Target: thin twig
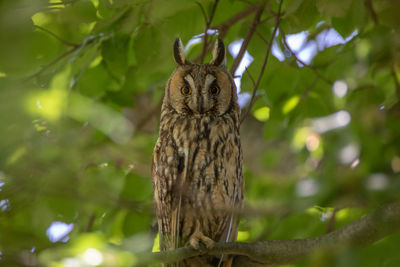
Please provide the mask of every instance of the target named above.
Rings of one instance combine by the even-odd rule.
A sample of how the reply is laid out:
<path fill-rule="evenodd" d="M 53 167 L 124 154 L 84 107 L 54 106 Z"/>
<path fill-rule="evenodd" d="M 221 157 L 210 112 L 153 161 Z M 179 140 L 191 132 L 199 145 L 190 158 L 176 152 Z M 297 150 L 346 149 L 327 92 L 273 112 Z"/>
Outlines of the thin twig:
<path fill-rule="evenodd" d="M 335 208 L 332 212 L 332 213 L 327 223 L 326 228 L 326 233 L 330 233 L 330 232 L 334 231 L 335 227 L 336 219 L 336 215 L 338 210 Z"/>
<path fill-rule="evenodd" d="M 328 84 L 331 85 L 333 84 L 333 81 L 319 73 L 316 68 L 306 63 L 297 57 L 296 53 L 293 51 L 287 42 L 285 33 L 284 32 L 281 27 L 279 29 L 282 36 L 282 39 L 286 48 L 289 50 L 297 62 L 299 62 L 299 63 L 313 71 L 314 74 L 319 78 Z"/>
<path fill-rule="evenodd" d="M 203 63 L 207 50 L 208 42 L 208 30 L 210 29 L 211 25 L 219 0 L 215 0 L 210 13 L 210 17 L 207 19 L 203 6 L 200 3 L 196 2 L 201 8 L 201 9 L 206 20 L 206 25 L 203 38 L 203 48 L 199 59 L 200 63 Z"/>
<path fill-rule="evenodd" d="M 264 61 L 259 75 L 255 85 L 253 89 L 252 97 L 251 97 L 249 105 L 247 109 L 241 119 L 241 123 L 242 123 L 250 111 L 255 101 L 255 96 L 265 70 L 271 50 L 274 39 L 276 34 L 279 27 L 281 11 L 282 4 L 283 0 L 280 0 L 277 14 L 275 20 L 275 26 L 270 40 L 268 44 L 266 53 Z"/>
<path fill-rule="evenodd" d="M 262 40 L 268 45 L 269 43 L 269 41 L 265 39 L 265 37 L 257 31 L 254 33 L 256 33 L 258 37 Z"/>
<path fill-rule="evenodd" d="M 273 19 L 273 17 L 270 17 L 266 18 L 262 20 L 261 20 L 259 24 L 267 23 L 268 22 L 272 19 Z"/>
<path fill-rule="evenodd" d="M 257 8 L 259 6 L 255 5 L 253 5 L 248 8 L 238 13 L 223 23 L 216 26 L 210 26 L 209 30 L 210 29 L 214 29 L 218 30 L 218 32 L 219 38 L 224 39 L 224 38 L 231 27 L 241 20 L 253 13 Z M 205 54 L 209 53 L 213 46 L 208 43 L 205 49 Z M 195 62 L 199 62 L 200 58 L 202 55 L 202 53 L 192 60 Z"/>
<path fill-rule="evenodd" d="M 245 71 L 249 77 L 253 85 L 254 88 L 256 85 L 256 83 L 250 72 L 249 72 L 247 67 L 246 66 Z M 253 92 L 254 94 L 254 89 Z"/>
<path fill-rule="evenodd" d="M 238 67 L 244 55 L 250 41 L 260 21 L 260 18 L 264 10 L 265 4 L 264 2 L 257 10 L 252 23 L 243 41 L 240 49 L 238 54 L 234 60 L 231 67 L 230 71 L 231 75 L 234 75 L 236 70 Z"/>
<path fill-rule="evenodd" d="M 96 217 L 95 213 L 92 213 L 89 218 L 88 223 L 86 226 L 85 231 L 86 232 L 91 232 L 93 227 L 94 222 Z"/>
<path fill-rule="evenodd" d="M 372 0 L 365 0 L 364 5 L 365 3 L 366 8 L 368 9 L 371 16 L 375 24 L 378 24 L 379 23 L 377 15 L 373 7 L 373 5 Z"/>
<path fill-rule="evenodd" d="M 208 21 L 208 28 L 210 27 L 215 14 L 216 8 L 218 4 L 219 0 L 215 0 L 214 5 L 212 7 L 211 14 L 210 12 L 210 17 Z"/>
<path fill-rule="evenodd" d="M 391 73 L 393 77 L 395 85 L 396 91 L 396 93 L 399 100 L 400 98 L 400 83 L 397 77 L 396 71 L 394 63 L 393 62 L 391 69 Z"/>
<path fill-rule="evenodd" d="M 199 7 L 203 16 L 204 21 L 207 25 L 208 20 L 207 15 L 203 6 L 200 2 L 197 1 L 195 2 Z"/>
<path fill-rule="evenodd" d="M 27 81 L 35 77 L 36 77 L 40 76 L 43 72 L 51 67 L 67 56 L 75 51 L 80 47 L 78 45 L 77 47 L 73 47 L 63 53 L 56 58 L 48 64 L 44 66 L 38 71 L 30 75 L 23 80 L 26 81 Z"/>
<path fill-rule="evenodd" d="M 224 22 L 216 26 L 211 27 L 211 29 L 216 29 L 219 31 L 219 35 L 221 39 L 223 39 L 227 33 L 230 28 L 238 22 L 243 19 L 250 15 L 257 10 L 258 6 L 256 5 L 252 5 L 248 8 L 243 10 L 230 18 Z"/>
<path fill-rule="evenodd" d="M 89 44 L 93 43 L 97 38 L 93 37 L 89 38 L 87 38 L 81 43 L 73 46 L 69 49 L 57 57 L 49 63 L 36 72 L 28 76 L 23 80 L 26 81 L 27 81 L 35 77 L 37 77 L 39 76 L 45 71 L 69 55 L 78 50 Z"/>
<path fill-rule="evenodd" d="M 35 27 L 47 33 L 58 40 L 62 43 L 68 46 L 72 46 L 74 47 L 79 46 L 79 44 L 73 43 L 63 39 L 58 36 L 52 32 L 50 31 L 49 30 L 37 25 L 35 25 Z"/>

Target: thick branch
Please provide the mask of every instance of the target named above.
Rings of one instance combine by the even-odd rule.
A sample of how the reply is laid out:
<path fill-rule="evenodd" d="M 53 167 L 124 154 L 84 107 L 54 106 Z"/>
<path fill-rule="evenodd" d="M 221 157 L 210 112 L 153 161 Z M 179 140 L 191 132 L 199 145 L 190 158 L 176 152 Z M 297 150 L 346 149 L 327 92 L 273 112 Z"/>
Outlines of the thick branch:
<path fill-rule="evenodd" d="M 282 4 L 283 0 L 281 0 L 279 4 L 278 12 L 275 19 L 275 26 L 272 35 L 268 44 L 266 53 L 264 61 L 259 75 L 253 90 L 249 105 L 246 111 L 243 115 L 241 119 L 241 123 L 242 123 L 250 111 L 255 101 L 255 96 L 265 70 L 268 60 L 272 47 L 273 42 L 276 34 L 279 27 L 281 11 Z M 255 28 L 254 31 L 256 30 Z"/>
<path fill-rule="evenodd" d="M 289 264 L 295 262 L 296 259 L 309 253 L 318 248 L 344 244 L 356 246 L 366 246 L 375 242 L 390 234 L 400 230 L 400 202 L 384 206 L 369 214 L 339 229 L 321 236 L 312 238 L 288 240 L 275 240 L 252 243 L 217 243 L 212 249 L 200 251 L 189 247 L 180 248 L 173 251 L 160 252 L 141 255 L 140 260 L 140 264 L 146 264 L 157 261 L 166 263 L 179 261 L 187 258 L 204 254 L 214 255 L 227 254 L 237 255 L 234 262 L 234 266 L 243 266 L 243 262 L 252 263 L 245 266 L 260 266 L 270 264 Z"/>

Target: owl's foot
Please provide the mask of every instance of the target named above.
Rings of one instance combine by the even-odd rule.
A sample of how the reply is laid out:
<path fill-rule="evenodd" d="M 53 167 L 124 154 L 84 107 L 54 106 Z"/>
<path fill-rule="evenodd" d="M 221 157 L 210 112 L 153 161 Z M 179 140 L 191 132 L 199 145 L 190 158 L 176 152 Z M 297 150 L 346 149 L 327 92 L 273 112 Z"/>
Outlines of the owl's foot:
<path fill-rule="evenodd" d="M 200 232 L 194 232 L 189 239 L 189 245 L 198 250 L 198 249 L 202 248 L 199 246 L 202 244 L 208 249 L 212 248 L 214 246 L 215 242 L 210 238 L 204 235 Z"/>

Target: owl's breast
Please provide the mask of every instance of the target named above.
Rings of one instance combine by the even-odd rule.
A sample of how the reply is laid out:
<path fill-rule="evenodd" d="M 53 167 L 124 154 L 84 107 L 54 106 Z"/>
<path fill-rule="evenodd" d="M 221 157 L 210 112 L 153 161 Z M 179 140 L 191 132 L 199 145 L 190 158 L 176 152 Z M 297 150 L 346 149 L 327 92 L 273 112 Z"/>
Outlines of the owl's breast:
<path fill-rule="evenodd" d="M 155 201 L 158 206 L 160 216 L 166 216 L 164 220 L 168 222 L 169 218 L 174 218 L 173 211 L 179 211 L 179 221 L 182 233 L 182 241 L 186 241 L 193 232 L 197 223 L 203 225 L 202 232 L 214 240 L 219 240 L 226 234 L 233 209 L 241 206 L 243 195 L 242 159 L 238 127 L 232 116 L 221 117 L 193 116 L 189 117 L 181 116 L 170 116 L 161 121 L 159 139 L 154 150 L 153 165 L 153 182 L 155 194 Z M 167 233 L 171 230 L 166 229 L 162 231 Z"/>
<path fill-rule="evenodd" d="M 173 127 L 171 136 L 176 146 L 178 156 L 185 167 L 181 177 L 184 181 L 182 183 L 184 196 L 196 206 L 202 206 L 208 204 L 215 207 L 219 205 L 224 206 L 234 201 L 235 192 L 239 186 L 241 177 L 241 156 L 240 143 L 237 130 L 232 119 L 228 117 L 195 117 L 190 120 L 186 120 L 181 123 L 177 122 Z"/>

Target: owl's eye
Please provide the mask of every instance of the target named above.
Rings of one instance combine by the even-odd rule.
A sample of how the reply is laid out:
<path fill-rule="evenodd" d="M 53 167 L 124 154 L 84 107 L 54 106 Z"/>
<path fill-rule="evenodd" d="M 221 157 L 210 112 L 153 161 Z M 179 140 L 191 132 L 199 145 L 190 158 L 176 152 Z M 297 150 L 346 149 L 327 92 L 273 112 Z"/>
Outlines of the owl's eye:
<path fill-rule="evenodd" d="M 213 95 L 218 95 L 220 92 L 220 88 L 216 85 L 212 85 L 209 89 L 209 93 Z"/>
<path fill-rule="evenodd" d="M 181 93 L 184 95 L 190 95 L 192 91 L 190 87 L 190 86 L 185 85 L 185 87 L 184 85 L 181 89 Z"/>

